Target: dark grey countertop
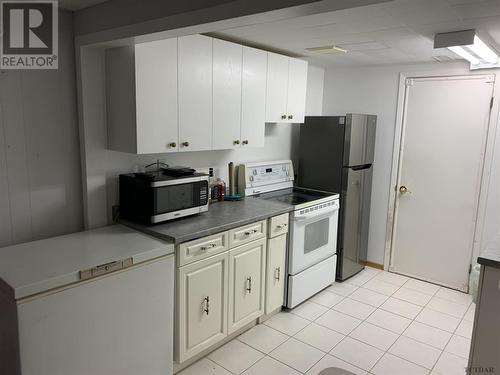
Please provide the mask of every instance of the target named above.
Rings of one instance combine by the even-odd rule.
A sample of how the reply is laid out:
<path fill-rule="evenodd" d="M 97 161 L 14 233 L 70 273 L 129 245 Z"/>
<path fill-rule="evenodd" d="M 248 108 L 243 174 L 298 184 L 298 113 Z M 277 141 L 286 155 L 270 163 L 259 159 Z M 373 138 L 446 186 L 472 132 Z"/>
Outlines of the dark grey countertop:
<path fill-rule="evenodd" d="M 200 214 L 152 225 L 143 225 L 120 219 L 119 222 L 130 227 L 142 232 L 163 240 L 172 241 L 176 244 L 217 233 L 274 216 L 293 211 L 293 206 L 277 202 L 256 198 L 250 197 L 239 201 L 232 201 L 218 202 L 210 205 L 208 211 Z"/>
<path fill-rule="evenodd" d="M 487 266 L 495 267 L 496 268 L 500 268 L 500 233 L 495 240 L 489 243 L 486 247 L 481 253 L 477 260 L 478 263 Z"/>

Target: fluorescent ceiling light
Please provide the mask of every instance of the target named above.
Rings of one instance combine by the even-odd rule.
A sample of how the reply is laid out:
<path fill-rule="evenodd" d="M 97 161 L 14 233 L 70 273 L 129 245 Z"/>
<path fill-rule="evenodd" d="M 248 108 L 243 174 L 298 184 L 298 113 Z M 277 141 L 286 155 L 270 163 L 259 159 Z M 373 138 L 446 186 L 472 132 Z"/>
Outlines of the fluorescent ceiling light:
<path fill-rule="evenodd" d="M 474 44 L 467 46 L 469 49 L 483 60 L 489 63 L 493 64 L 498 62 L 498 57 L 495 52 L 491 49 L 476 35 L 475 34 L 474 40 Z"/>
<path fill-rule="evenodd" d="M 496 52 L 485 43 L 476 35 L 475 30 L 465 30 L 453 32 L 436 34 L 434 40 L 434 48 L 446 48 L 463 58 L 467 60 L 471 63 L 471 69 L 500 67 L 500 61 Z"/>
<path fill-rule="evenodd" d="M 460 46 L 454 46 L 452 47 L 448 47 L 451 51 L 455 53 L 461 57 L 467 60 L 472 64 L 474 65 L 478 65 L 480 63 L 479 59 L 478 59 L 468 52 L 463 48 Z"/>

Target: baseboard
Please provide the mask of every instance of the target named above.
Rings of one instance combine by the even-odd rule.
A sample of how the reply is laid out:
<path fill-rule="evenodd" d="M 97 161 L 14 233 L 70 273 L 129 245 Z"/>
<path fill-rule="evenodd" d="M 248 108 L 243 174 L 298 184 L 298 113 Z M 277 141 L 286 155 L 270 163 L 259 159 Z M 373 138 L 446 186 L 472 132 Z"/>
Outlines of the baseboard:
<path fill-rule="evenodd" d="M 381 270 L 384 270 L 384 266 L 381 264 L 380 264 L 373 262 L 367 261 L 363 261 L 364 265 L 369 267 Z"/>

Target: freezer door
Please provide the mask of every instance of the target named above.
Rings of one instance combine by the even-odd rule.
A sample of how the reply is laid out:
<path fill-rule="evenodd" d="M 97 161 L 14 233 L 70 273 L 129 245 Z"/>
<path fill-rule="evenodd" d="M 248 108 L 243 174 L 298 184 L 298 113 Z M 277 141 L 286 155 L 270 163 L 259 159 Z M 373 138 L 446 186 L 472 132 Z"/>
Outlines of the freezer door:
<path fill-rule="evenodd" d="M 298 178 L 297 182 L 299 186 L 338 193 L 340 193 L 343 161 L 344 133 L 345 116 L 306 116 L 304 124 L 300 126 L 299 156 L 298 169 Z"/>
<path fill-rule="evenodd" d="M 359 166 L 373 163 L 375 142 L 376 124 L 377 117 L 375 115 L 353 114 L 347 114 L 345 120 L 345 131 L 343 163 L 344 166 Z"/>
<path fill-rule="evenodd" d="M 339 256 L 337 275 L 338 279 L 344 280 L 362 270 L 366 261 L 368 241 L 371 192 L 372 178 L 372 166 L 359 168 L 343 168 L 343 184 L 341 196 L 341 202 L 339 240 Z"/>

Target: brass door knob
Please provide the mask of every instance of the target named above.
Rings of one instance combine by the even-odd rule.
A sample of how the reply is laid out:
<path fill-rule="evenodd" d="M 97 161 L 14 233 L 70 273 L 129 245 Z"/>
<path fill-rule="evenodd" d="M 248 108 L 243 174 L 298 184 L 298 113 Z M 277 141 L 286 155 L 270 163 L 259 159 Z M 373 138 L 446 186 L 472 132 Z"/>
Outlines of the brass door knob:
<path fill-rule="evenodd" d="M 240 140 L 236 140 L 233 142 L 235 145 L 239 145 L 240 144 Z"/>
<path fill-rule="evenodd" d="M 410 193 L 409 189 L 405 186 L 400 186 L 399 191 L 401 194 Z"/>
<path fill-rule="evenodd" d="M 248 145 L 249 141 L 247 140 L 243 140 L 242 143 L 244 145 Z"/>
<path fill-rule="evenodd" d="M 177 145 L 175 142 L 171 142 L 170 144 L 169 142 L 169 147 L 170 147 L 174 148 L 178 146 Z"/>
<path fill-rule="evenodd" d="M 182 146 L 187 147 L 189 147 L 189 142 L 185 141 L 187 142 L 184 142 L 183 141 Z"/>

